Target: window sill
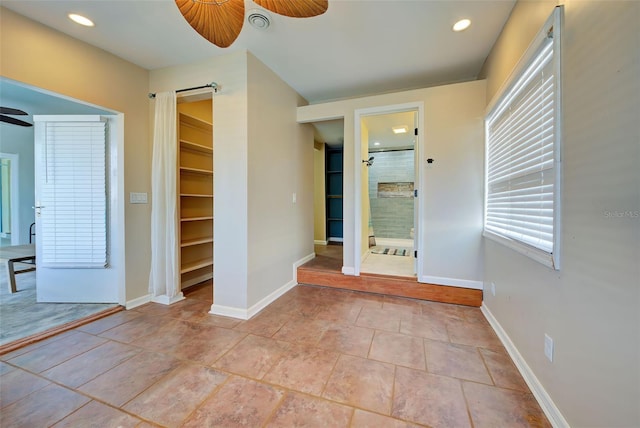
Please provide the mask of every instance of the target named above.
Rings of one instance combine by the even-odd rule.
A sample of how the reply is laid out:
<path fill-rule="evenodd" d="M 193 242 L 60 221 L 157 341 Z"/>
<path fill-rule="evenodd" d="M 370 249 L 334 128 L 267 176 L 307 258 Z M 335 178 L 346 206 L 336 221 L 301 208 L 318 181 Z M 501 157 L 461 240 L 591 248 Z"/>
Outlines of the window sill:
<path fill-rule="evenodd" d="M 514 250 L 519 253 L 528 257 L 554 270 L 559 270 L 558 264 L 556 263 L 552 254 L 546 252 L 515 240 L 484 230 L 483 232 L 483 236 Z"/>

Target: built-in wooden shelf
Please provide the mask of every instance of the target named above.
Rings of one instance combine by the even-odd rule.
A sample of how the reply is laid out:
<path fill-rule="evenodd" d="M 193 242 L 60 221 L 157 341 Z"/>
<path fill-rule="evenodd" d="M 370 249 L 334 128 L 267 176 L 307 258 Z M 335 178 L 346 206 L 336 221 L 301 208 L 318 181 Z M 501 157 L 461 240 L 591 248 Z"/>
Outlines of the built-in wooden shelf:
<path fill-rule="evenodd" d="M 213 130 L 213 124 L 210 122 L 183 112 L 180 112 L 180 120 L 182 124 L 189 125 L 199 128 L 202 128 L 210 132 L 214 131 Z"/>
<path fill-rule="evenodd" d="M 208 220 L 213 220 L 213 216 L 202 216 L 200 217 L 193 217 L 181 218 L 180 221 L 183 222 L 201 221 Z"/>
<path fill-rule="evenodd" d="M 178 104 L 179 116 L 178 143 L 178 183 L 179 193 L 178 202 L 180 222 L 179 248 L 180 259 L 181 289 L 212 278 L 213 274 L 213 204 L 214 200 L 213 143 L 213 125 L 210 120 L 202 120 L 212 116 L 211 99 Z"/>
<path fill-rule="evenodd" d="M 187 263 L 183 263 L 181 267 L 181 274 L 182 274 L 194 271 L 205 267 L 212 266 L 213 266 L 213 261 L 212 257 L 207 259 L 199 260 L 192 262 Z"/>
<path fill-rule="evenodd" d="M 198 174 L 207 175 L 213 175 L 213 171 L 212 170 L 208 170 L 196 168 L 188 167 L 181 166 L 180 169 L 181 172 L 186 173 Z"/>
<path fill-rule="evenodd" d="M 214 241 L 213 237 L 202 237 L 204 238 L 200 238 L 188 240 L 183 240 L 180 245 L 182 247 L 186 247 L 204 244 L 213 243 Z"/>
<path fill-rule="evenodd" d="M 203 198 L 213 198 L 214 196 L 215 195 L 209 194 L 196 194 L 188 193 L 190 194 L 184 193 L 183 193 L 179 195 L 182 197 Z"/>
<path fill-rule="evenodd" d="M 185 140 L 181 140 L 180 142 L 182 150 L 183 149 L 185 149 L 203 153 L 206 154 L 213 154 L 213 148 Z"/>

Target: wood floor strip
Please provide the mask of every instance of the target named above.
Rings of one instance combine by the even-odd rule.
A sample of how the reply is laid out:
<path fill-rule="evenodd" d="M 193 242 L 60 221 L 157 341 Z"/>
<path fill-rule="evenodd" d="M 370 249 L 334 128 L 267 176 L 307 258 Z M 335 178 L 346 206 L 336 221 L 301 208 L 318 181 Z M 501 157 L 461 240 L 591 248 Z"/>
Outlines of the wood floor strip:
<path fill-rule="evenodd" d="M 53 336 L 89 323 L 126 309 L 122 306 L 117 306 L 115 307 L 106 309 L 95 314 L 48 329 L 42 332 L 31 335 L 5 344 L 0 346 L 0 355 L 2 355 L 32 344 L 43 340 Z"/>
<path fill-rule="evenodd" d="M 298 283 L 303 284 L 316 285 L 382 294 L 402 297 L 406 297 L 439 302 L 457 304 L 476 307 L 480 307 L 482 303 L 482 290 L 421 283 L 418 283 L 415 278 L 370 274 L 363 273 L 359 276 L 351 276 L 336 272 L 313 269 L 306 269 L 300 266 L 297 273 Z"/>

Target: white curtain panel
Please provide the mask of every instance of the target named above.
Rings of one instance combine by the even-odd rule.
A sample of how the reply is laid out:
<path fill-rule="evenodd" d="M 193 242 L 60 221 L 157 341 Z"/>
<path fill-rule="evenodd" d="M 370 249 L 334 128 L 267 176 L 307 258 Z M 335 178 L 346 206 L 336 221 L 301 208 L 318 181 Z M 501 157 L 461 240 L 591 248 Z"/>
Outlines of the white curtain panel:
<path fill-rule="evenodd" d="M 178 222 L 177 211 L 176 171 L 177 153 L 176 106 L 176 92 L 167 92 L 157 93 L 155 100 L 155 113 L 152 164 L 151 248 L 151 267 L 149 285 L 149 291 L 153 297 L 164 296 L 170 299 L 176 296 L 180 290 L 178 286 L 180 277 L 177 256 L 177 227 Z"/>

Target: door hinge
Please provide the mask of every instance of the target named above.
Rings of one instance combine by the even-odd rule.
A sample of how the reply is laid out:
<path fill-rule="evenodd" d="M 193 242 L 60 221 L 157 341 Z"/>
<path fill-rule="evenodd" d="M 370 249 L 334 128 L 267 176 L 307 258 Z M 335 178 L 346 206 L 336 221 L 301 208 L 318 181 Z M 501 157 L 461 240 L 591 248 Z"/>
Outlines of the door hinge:
<path fill-rule="evenodd" d="M 418 251 L 416 250 L 414 250 L 414 258 L 417 258 Z"/>
<path fill-rule="evenodd" d="M 418 197 L 418 190 L 416 189 L 414 189 L 414 197 L 418 198 L 416 197 Z"/>
<path fill-rule="evenodd" d="M 416 135 L 417 137 L 418 133 L 418 128 L 415 128 L 414 131 L 414 135 Z"/>

